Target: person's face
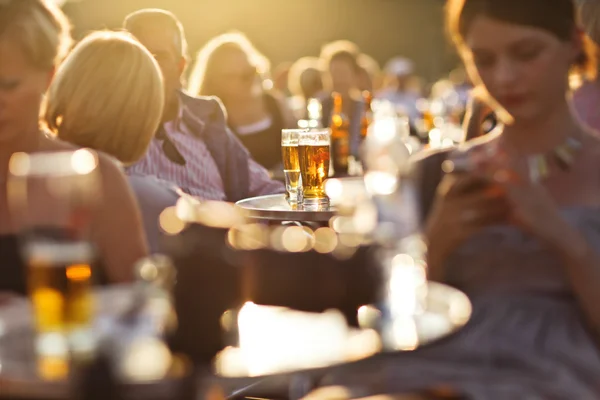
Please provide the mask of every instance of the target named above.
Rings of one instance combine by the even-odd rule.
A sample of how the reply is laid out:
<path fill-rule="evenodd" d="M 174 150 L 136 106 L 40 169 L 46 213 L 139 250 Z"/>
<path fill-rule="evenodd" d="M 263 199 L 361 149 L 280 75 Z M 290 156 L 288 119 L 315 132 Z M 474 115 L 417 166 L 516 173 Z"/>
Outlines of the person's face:
<path fill-rule="evenodd" d="M 300 76 L 300 84 L 302 89 L 303 95 L 306 99 L 317 97 L 317 96 L 323 89 L 323 84 L 322 79 L 321 72 L 315 69 L 306 69 Z"/>
<path fill-rule="evenodd" d="M 358 76 L 357 72 L 350 63 L 344 60 L 332 60 L 329 66 L 329 70 L 332 86 L 332 90 L 341 94 L 347 94 L 351 90 L 358 87 Z"/>
<path fill-rule="evenodd" d="M 0 142 L 15 140 L 19 135 L 26 134 L 38 128 L 41 101 L 52 77 L 52 71 L 42 71 L 37 69 L 30 64 L 21 50 L 15 43 L 7 39 L 0 38 Z"/>
<path fill-rule="evenodd" d="M 581 45 L 575 38 L 570 41 L 562 41 L 554 35 L 542 29 L 505 23 L 483 16 L 477 16 L 464 40 L 469 50 L 466 55 L 468 64 L 474 69 L 489 93 L 516 121 L 536 119 L 552 111 L 553 106 L 564 100 L 568 89 L 568 76 L 570 68 L 581 50 Z"/>
<path fill-rule="evenodd" d="M 251 64 L 247 56 L 243 51 L 235 49 L 228 49 L 217 55 L 218 59 L 216 63 L 218 68 L 215 73 L 215 77 L 214 88 L 216 88 L 217 95 L 225 102 L 231 101 L 237 99 L 243 99 L 251 97 L 254 95 L 259 84 L 259 76 L 257 72 L 256 67 Z"/>
<path fill-rule="evenodd" d="M 136 37 L 154 56 L 162 72 L 165 91 L 165 104 L 172 104 L 177 98 L 176 92 L 181 88 L 181 76 L 185 68 L 185 60 L 176 48 L 176 33 L 166 29 L 148 27 L 136 33 Z"/>

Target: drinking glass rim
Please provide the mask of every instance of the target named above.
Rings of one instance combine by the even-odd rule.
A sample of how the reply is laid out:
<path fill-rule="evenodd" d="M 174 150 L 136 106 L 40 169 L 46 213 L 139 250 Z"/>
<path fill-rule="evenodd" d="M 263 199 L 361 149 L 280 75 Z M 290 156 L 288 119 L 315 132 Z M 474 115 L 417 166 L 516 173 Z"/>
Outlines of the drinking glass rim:
<path fill-rule="evenodd" d="M 312 129 L 308 129 L 305 131 L 300 133 L 300 135 L 304 136 L 309 135 L 319 135 L 326 134 L 330 135 L 331 133 L 331 129 L 329 128 L 314 128 Z"/>
<path fill-rule="evenodd" d="M 309 128 L 291 128 L 289 129 L 285 128 L 287 129 L 282 129 L 282 134 L 287 133 L 301 133 L 308 132 L 309 130 Z"/>

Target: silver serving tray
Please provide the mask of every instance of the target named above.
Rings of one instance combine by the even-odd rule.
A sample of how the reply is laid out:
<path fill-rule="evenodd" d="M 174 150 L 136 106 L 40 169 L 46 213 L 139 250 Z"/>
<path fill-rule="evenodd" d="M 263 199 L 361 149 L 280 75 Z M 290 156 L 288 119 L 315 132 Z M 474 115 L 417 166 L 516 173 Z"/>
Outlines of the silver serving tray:
<path fill-rule="evenodd" d="M 272 221 L 286 221 L 309 222 L 327 222 L 335 215 L 336 211 L 334 207 L 330 207 L 325 210 L 313 211 L 305 210 L 300 206 L 294 210 L 287 201 L 284 194 L 275 194 L 250 198 L 239 201 L 235 204 L 247 218 L 258 219 Z"/>

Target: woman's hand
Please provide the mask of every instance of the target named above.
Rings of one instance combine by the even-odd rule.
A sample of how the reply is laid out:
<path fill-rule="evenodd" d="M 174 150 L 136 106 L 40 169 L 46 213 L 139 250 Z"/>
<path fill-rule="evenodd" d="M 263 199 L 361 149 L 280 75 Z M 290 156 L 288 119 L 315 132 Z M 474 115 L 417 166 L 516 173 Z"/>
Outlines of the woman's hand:
<path fill-rule="evenodd" d="M 495 174 L 495 181 L 500 184 L 504 192 L 510 208 L 510 222 L 518 227 L 543 241 L 553 245 L 559 245 L 561 240 L 562 232 L 564 232 L 567 223 L 561 215 L 556 205 L 549 194 L 544 187 L 540 184 L 524 177 L 523 175 L 513 171 L 500 171 Z"/>
<path fill-rule="evenodd" d="M 486 226 L 506 222 L 509 209 L 502 190 L 490 180 L 476 174 L 468 173 L 452 174 L 445 176 L 438 188 L 438 193 L 431 212 L 426 224 L 425 235 L 428 242 L 428 263 L 431 279 L 436 280 L 443 280 L 444 273 L 442 266 L 449 255 L 470 237 Z"/>

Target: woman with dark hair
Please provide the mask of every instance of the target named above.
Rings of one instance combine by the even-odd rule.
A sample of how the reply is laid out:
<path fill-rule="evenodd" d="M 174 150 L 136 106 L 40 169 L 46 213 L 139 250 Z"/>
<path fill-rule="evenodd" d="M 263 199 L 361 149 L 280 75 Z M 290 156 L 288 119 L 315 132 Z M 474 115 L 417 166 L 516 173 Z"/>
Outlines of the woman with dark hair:
<path fill-rule="evenodd" d="M 447 4 L 448 27 L 476 85 L 485 89 L 486 99 L 505 123 L 498 132 L 470 142 L 467 148 L 429 154 L 414 161 L 414 179 L 421 193 L 429 252 L 427 258 L 430 277 L 457 287 L 469 294 L 473 304 L 473 316 L 465 328 L 445 341 L 410 352 L 369 362 L 344 370 L 334 382 L 352 387 L 364 382 L 368 393 L 422 391 L 443 387 L 453 389 L 460 398 L 491 399 L 600 399 L 600 353 L 598 347 L 600 324 L 600 139 L 578 121 L 570 104 L 569 76 L 574 73 L 585 75 L 596 71 L 585 38 L 577 24 L 575 4 L 570 0 L 449 0 Z M 441 162 L 449 157 L 453 160 L 454 171 L 441 178 Z"/>

